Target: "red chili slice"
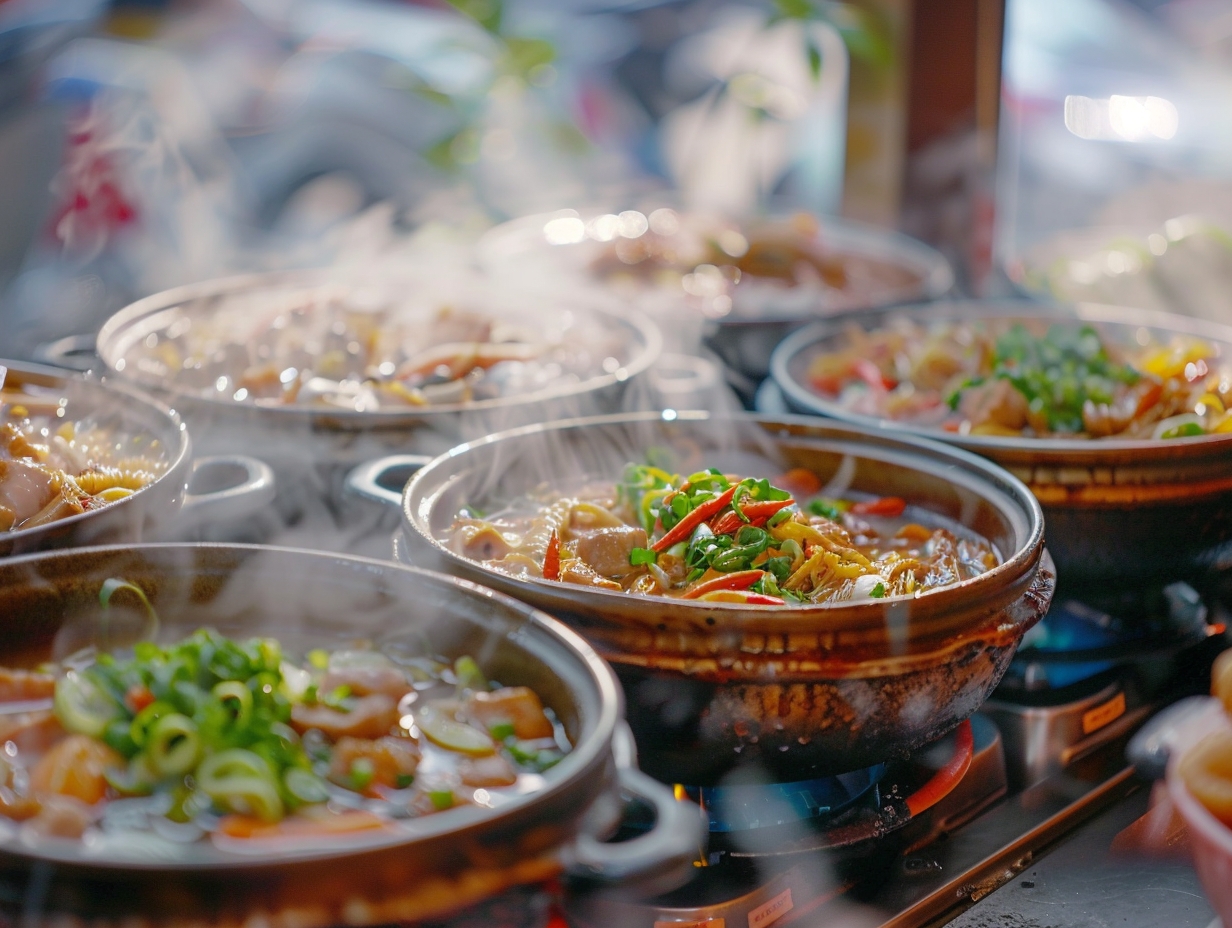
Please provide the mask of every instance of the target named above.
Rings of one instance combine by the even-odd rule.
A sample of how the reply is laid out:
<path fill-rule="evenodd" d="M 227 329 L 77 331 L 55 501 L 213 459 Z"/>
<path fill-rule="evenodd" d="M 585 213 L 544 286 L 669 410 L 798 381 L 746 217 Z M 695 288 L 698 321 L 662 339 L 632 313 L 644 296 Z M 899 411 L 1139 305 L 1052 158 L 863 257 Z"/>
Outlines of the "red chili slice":
<path fill-rule="evenodd" d="M 693 599 L 710 592 L 721 590 L 739 590 L 749 588 L 765 575 L 765 571 L 759 570 L 747 570 L 734 572 L 720 576 L 696 585 L 684 593 L 682 599 Z"/>
<path fill-rule="evenodd" d="M 560 546 L 557 532 L 553 530 L 546 549 L 542 572 L 544 579 L 556 581 L 560 576 Z"/>
<path fill-rule="evenodd" d="M 733 485 L 721 495 L 699 505 L 688 513 L 661 538 L 650 546 L 654 551 L 661 552 L 681 541 L 687 540 L 697 526 L 713 517 L 731 502 L 737 487 Z"/>
<path fill-rule="evenodd" d="M 761 526 L 774 514 L 792 504 L 795 500 L 777 500 L 742 502 L 741 508 L 749 522 L 744 522 L 734 510 L 723 513 L 714 519 L 711 524 L 711 530 L 716 534 L 733 534 L 745 525 Z"/>
<path fill-rule="evenodd" d="M 905 509 L 906 503 L 902 498 L 894 497 L 882 497 L 870 501 L 858 502 L 853 505 L 850 511 L 855 514 L 894 517 L 902 514 Z"/>
<path fill-rule="evenodd" d="M 862 358 L 853 363 L 853 372 L 870 386 L 877 390 L 892 390 L 897 385 L 897 381 L 885 376 L 875 364 L 867 359 Z"/>

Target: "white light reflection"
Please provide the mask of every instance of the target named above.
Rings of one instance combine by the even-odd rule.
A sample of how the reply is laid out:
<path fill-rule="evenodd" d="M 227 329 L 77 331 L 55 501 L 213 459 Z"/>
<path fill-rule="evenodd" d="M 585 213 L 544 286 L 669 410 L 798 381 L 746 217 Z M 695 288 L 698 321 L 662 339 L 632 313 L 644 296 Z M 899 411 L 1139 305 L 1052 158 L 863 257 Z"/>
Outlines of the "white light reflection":
<path fill-rule="evenodd" d="M 1112 95 L 1106 99 L 1098 99 L 1077 95 L 1067 95 L 1064 102 L 1064 119 L 1066 128 L 1073 134 L 1084 139 L 1140 142 L 1172 139 L 1179 129 L 1179 116 L 1176 106 L 1169 100 L 1155 96 L 1138 97 L 1123 95 Z"/>
<path fill-rule="evenodd" d="M 621 212 L 618 218 L 619 222 L 618 231 L 622 237 L 634 239 L 643 235 L 649 227 L 648 219 L 643 213 L 633 210 Z"/>
<path fill-rule="evenodd" d="M 597 217 L 590 222 L 587 230 L 591 238 L 600 242 L 607 242 L 616 237 L 620 224 L 620 218 L 613 214 L 604 214 Z"/>
<path fill-rule="evenodd" d="M 553 245 L 576 244 L 582 242 L 586 236 L 585 224 L 580 218 L 572 217 L 563 217 L 548 221 L 544 227 L 544 235 L 547 242 Z"/>

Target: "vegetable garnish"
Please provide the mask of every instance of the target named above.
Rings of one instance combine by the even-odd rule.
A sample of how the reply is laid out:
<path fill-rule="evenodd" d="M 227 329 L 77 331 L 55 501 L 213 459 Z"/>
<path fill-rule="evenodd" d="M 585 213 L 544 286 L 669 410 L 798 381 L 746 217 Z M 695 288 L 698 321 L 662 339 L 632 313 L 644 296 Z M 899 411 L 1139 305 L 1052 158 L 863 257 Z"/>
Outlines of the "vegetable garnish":
<path fill-rule="evenodd" d="M 851 412 L 932 426 L 949 432 L 977 436 L 1078 437 L 1171 440 L 1232 431 L 1232 378 L 1226 365 L 1220 365 L 1221 345 L 1177 332 L 1166 345 L 1156 341 L 1148 328 L 1110 325 L 1103 331 L 1085 323 L 1057 322 L 1045 328 L 1034 323 L 994 318 L 924 324 L 902 316 L 812 357 L 806 377 L 814 389 Z"/>
<path fill-rule="evenodd" d="M 536 514 L 508 516 L 499 513 L 488 520 L 461 518 L 454 525 L 453 546 L 460 553 L 518 575 L 630 593 L 749 605 L 782 605 L 910 595 L 967 578 L 997 565 L 997 557 L 986 540 L 958 535 L 947 528 L 926 528 L 917 521 L 886 526 L 906 513 L 908 503 L 900 497 L 875 497 L 854 501 L 821 497 L 799 500 L 779 482 L 820 490 L 824 483 L 813 473 L 797 468 L 778 480 L 728 475 L 713 467 L 682 476 L 652 464 L 628 464 L 616 485 L 592 499 L 567 497 L 545 505 Z"/>
<path fill-rule="evenodd" d="M 564 732 L 532 690 L 490 683 L 476 660 L 465 654 L 450 664 L 428 657 L 395 658 L 374 650 L 311 650 L 299 658 L 286 654 L 275 638 L 231 639 L 209 629 L 201 629 L 167 646 L 143 640 L 123 654 L 100 653 L 88 664 L 80 651 L 63 667 L 53 664 L 27 676 L 52 695 L 50 749 L 40 739 L 15 745 L 0 764 L 6 798 L 0 796 L 0 816 L 19 819 L 58 814 L 55 797 L 69 796 L 94 808 L 73 825 L 82 835 L 100 821 L 107 832 L 149 829 L 152 816 L 198 827 L 187 839 L 204 836 L 287 838 L 390 827 L 395 820 L 436 812 L 477 801 L 476 789 L 528 788 L 522 776 L 542 773 L 560 760 L 569 746 Z M 120 595 L 137 597 L 155 628 L 159 619 L 148 596 L 136 583 L 110 578 L 99 593 L 104 617 Z M 136 802 L 117 806 L 113 822 L 109 803 L 122 798 Z M 57 836 L 69 827 L 57 819 Z"/>

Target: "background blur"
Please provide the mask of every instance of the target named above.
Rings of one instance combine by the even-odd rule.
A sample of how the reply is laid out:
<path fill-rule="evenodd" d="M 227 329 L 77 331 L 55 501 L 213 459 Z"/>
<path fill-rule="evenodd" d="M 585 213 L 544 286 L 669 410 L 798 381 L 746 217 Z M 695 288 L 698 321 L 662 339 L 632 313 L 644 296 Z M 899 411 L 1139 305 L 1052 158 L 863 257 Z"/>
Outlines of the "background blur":
<path fill-rule="evenodd" d="M 571 0 L 122 0 L 5 0 L 0 15 L 0 355 L 27 357 L 48 340 L 90 331 L 131 299 L 175 284 L 244 270 L 323 264 L 416 235 L 470 241 L 491 224 L 531 211 L 624 202 L 659 190 L 676 202 L 742 215 L 787 208 L 842 215 L 910 233 L 940 248 L 955 265 L 960 290 L 977 293 L 1013 290 L 1153 305 L 1232 319 L 1232 143 L 1232 5 L 1224 0 L 766 0 Z"/>

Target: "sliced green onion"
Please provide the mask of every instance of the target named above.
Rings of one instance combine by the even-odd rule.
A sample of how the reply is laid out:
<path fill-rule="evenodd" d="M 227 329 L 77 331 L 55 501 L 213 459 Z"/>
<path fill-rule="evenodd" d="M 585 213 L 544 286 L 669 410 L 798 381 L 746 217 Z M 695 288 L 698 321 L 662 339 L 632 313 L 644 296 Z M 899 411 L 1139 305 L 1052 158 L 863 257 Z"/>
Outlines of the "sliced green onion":
<path fill-rule="evenodd" d="M 231 749 L 207 757 L 197 769 L 196 778 L 199 788 L 216 803 L 226 809 L 243 814 L 250 814 L 269 822 L 279 821 L 284 815 L 284 805 L 267 762 L 253 752 L 243 749 Z"/>
<path fill-rule="evenodd" d="M 176 713 L 175 707 L 168 703 L 160 700 L 150 704 L 135 716 L 130 725 L 130 735 L 133 741 L 139 748 L 146 745 L 149 730 L 158 719 Z"/>
<path fill-rule="evenodd" d="M 634 547 L 630 553 L 629 561 L 632 566 L 640 566 L 648 564 L 653 564 L 657 562 L 657 552 L 651 549 L 638 547 Z"/>
<path fill-rule="evenodd" d="M 236 727 L 245 727 L 252 716 L 253 702 L 253 696 L 251 691 L 245 684 L 238 681 L 224 681 L 214 686 L 211 693 L 228 711 Z"/>
<path fill-rule="evenodd" d="M 457 688 L 459 692 L 467 689 L 480 691 L 488 689 L 487 681 L 482 671 L 472 657 L 465 655 L 456 659 L 454 666 L 454 672 L 457 679 Z"/>
<path fill-rule="evenodd" d="M 148 622 L 146 628 L 139 637 L 147 641 L 151 641 L 157 637 L 159 626 L 159 621 L 157 613 L 143 590 L 135 584 L 120 578 L 108 578 L 102 584 L 99 594 L 99 602 L 104 610 L 109 610 L 110 602 L 117 591 L 124 590 L 130 592 L 136 596 L 146 610 Z M 103 623 L 103 650 L 111 650 L 106 639 L 106 625 Z"/>
<path fill-rule="evenodd" d="M 501 741 L 513 736 L 516 730 L 512 722 L 502 721 L 494 724 L 489 727 L 489 732 L 494 740 Z"/>
<path fill-rule="evenodd" d="M 884 582 L 878 582 L 869 593 L 869 596 L 873 598 L 883 598 L 886 594 L 886 588 Z"/>
<path fill-rule="evenodd" d="M 201 744 L 197 729 L 191 720 L 181 714 L 171 714 L 160 718 L 150 727 L 145 748 L 149 764 L 154 772 L 163 777 L 184 776 L 195 767 L 200 756 Z"/>
<path fill-rule="evenodd" d="M 452 790 L 444 789 L 446 790 L 430 790 L 427 794 L 435 809 L 439 811 L 443 811 L 451 808 L 454 804 L 454 798 Z"/>
<path fill-rule="evenodd" d="M 316 804 L 326 802 L 330 796 L 325 782 L 312 772 L 299 767 L 291 767 L 283 775 L 283 781 L 288 793 L 301 803 L 306 804 Z"/>
<path fill-rule="evenodd" d="M 53 705 L 56 717 L 68 731 L 102 739 L 109 724 L 124 714 L 123 709 L 90 674 L 69 671 L 66 675 L 58 679 L 55 686 Z"/>
<path fill-rule="evenodd" d="M 308 663 L 314 668 L 323 670 L 328 668 L 329 658 L 329 653 L 322 649 L 316 649 L 309 652 L 306 656 Z"/>
<path fill-rule="evenodd" d="M 352 760 L 347 778 L 350 788 L 357 791 L 364 791 L 372 782 L 375 774 L 375 770 L 372 760 L 366 757 L 360 757 Z"/>

